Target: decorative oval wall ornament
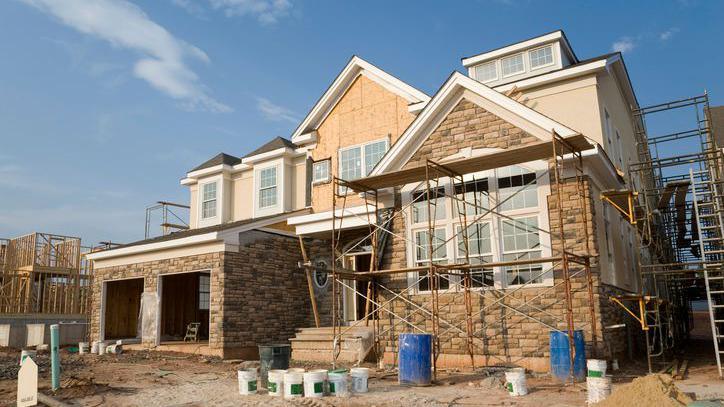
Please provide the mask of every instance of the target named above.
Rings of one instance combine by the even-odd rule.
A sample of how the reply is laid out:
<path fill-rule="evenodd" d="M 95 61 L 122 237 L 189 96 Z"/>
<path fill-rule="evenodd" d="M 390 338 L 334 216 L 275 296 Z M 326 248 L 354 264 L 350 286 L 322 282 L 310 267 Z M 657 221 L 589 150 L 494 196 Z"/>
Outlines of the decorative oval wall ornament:
<path fill-rule="evenodd" d="M 321 289 L 326 288 L 329 283 L 329 275 L 328 271 L 329 265 L 329 261 L 323 258 L 314 260 L 313 280 L 316 288 Z"/>

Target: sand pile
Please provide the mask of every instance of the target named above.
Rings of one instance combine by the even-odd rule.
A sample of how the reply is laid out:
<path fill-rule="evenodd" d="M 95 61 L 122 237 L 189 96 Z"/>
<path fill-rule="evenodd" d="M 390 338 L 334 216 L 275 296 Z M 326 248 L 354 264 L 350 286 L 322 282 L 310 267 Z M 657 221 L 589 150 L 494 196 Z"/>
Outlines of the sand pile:
<path fill-rule="evenodd" d="M 659 374 L 654 374 L 634 379 L 631 383 L 617 387 L 608 398 L 594 406 L 601 407 L 635 406 L 638 407 L 677 407 L 684 406 L 693 401 L 691 398 L 678 390 L 670 376 Z"/>

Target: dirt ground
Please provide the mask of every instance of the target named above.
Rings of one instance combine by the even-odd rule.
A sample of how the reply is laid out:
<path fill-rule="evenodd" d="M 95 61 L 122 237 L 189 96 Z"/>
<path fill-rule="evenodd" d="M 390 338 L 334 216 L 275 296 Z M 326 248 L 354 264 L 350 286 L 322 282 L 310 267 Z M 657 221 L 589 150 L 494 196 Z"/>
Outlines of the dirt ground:
<path fill-rule="evenodd" d="M 395 372 L 374 371 L 369 384 L 369 394 L 356 394 L 348 398 L 298 399 L 291 401 L 271 397 L 263 393 L 252 396 L 239 396 L 236 372 L 239 364 L 210 358 L 166 352 L 140 351 L 126 352 L 120 355 L 76 355 L 63 350 L 61 356 L 63 370 L 60 390 L 54 394 L 50 391 L 49 358 L 47 354 L 39 354 L 36 359 L 40 372 L 39 386 L 41 391 L 71 405 L 92 406 L 239 406 L 287 406 L 291 405 L 314 406 L 538 406 L 583 406 L 586 398 L 585 383 L 570 385 L 556 384 L 547 376 L 528 377 L 529 396 L 510 398 L 493 369 L 470 373 L 450 371 L 440 372 L 436 384 L 429 387 L 399 387 Z M 715 366 L 692 362 L 687 379 L 676 382 L 682 391 L 696 393 L 696 399 L 724 398 L 724 383 L 717 378 Z M 0 405 L 15 405 L 18 350 L 0 349 Z M 644 373 L 643 363 L 630 363 L 614 374 L 614 388 Z M 297 365 L 306 368 L 321 367 L 310 365 Z"/>

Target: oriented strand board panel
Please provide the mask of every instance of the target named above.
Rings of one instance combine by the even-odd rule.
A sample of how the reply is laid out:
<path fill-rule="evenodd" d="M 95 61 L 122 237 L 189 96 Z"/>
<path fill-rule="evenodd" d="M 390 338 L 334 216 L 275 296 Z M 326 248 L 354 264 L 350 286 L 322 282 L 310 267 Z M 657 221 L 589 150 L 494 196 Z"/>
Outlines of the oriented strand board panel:
<path fill-rule="evenodd" d="M 144 282 L 143 278 L 135 278 L 133 279 L 107 282 L 106 291 L 105 316 L 105 339 L 136 338 L 138 330 L 138 318 L 140 307 L 140 301 L 144 286 Z"/>

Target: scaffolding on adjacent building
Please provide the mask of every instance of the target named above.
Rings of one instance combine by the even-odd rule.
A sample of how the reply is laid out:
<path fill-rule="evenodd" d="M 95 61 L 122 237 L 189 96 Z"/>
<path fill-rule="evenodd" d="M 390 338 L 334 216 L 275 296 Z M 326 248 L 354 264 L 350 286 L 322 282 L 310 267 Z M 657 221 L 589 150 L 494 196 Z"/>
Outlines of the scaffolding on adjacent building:
<path fill-rule="evenodd" d="M 166 201 L 159 201 L 154 204 L 146 207 L 145 229 L 144 238 L 147 239 L 155 236 L 154 229 L 153 220 L 160 212 L 160 223 L 159 225 L 162 236 L 164 236 L 177 231 L 189 229 L 189 224 L 184 220 L 184 216 L 178 214 L 176 210 L 182 210 L 186 211 L 190 210 L 190 206 Z"/>
<path fill-rule="evenodd" d="M 722 153 L 711 133 L 707 114 L 709 107 L 708 94 L 703 95 L 645 107 L 634 110 L 637 161 L 629 165 L 631 190 L 607 191 L 600 197 L 619 211 L 635 228 L 640 275 L 639 294 L 612 298 L 637 320 L 645 334 L 649 371 L 653 372 L 656 361 L 665 362 L 672 350 L 681 345 L 689 338 L 691 302 L 698 289 L 705 292 L 708 305 L 715 355 L 721 378 L 720 338 L 719 329 L 724 321 L 720 308 L 724 308 L 724 232 L 722 218 Z M 666 134 L 648 137 L 647 121 L 654 115 L 662 115 L 668 112 L 684 112 L 689 108 L 694 117 L 694 127 Z"/>
<path fill-rule="evenodd" d="M 89 250 L 82 247 L 80 238 L 44 233 L 33 233 L 11 239 L 0 239 L 0 314 L 86 314 L 90 305 L 91 289 L 92 267 L 89 261 L 85 259 L 84 253 Z"/>
<path fill-rule="evenodd" d="M 360 324 L 373 324 L 375 350 L 378 360 L 383 357 L 382 342 L 396 343 L 399 325 L 406 331 L 433 334 L 433 364 L 436 372 L 442 341 L 463 337 L 471 367 L 475 368 L 476 356 L 485 356 L 485 346 L 490 331 L 480 320 L 491 307 L 498 306 L 528 322 L 533 322 L 548 330 L 565 333 L 569 341 L 570 360 L 574 360 L 574 330 L 586 327 L 590 329 L 592 349 L 595 354 L 600 339 L 597 330 L 594 283 L 591 268 L 590 229 L 593 223 L 590 212 L 591 199 L 584 175 L 582 151 L 592 148 L 592 144 L 581 135 L 564 138 L 553 132 L 550 142 L 540 142 L 488 155 L 440 163 L 428 159 L 425 165 L 358 180 L 348 180 L 332 177 L 332 232 L 331 236 L 332 320 L 334 336 L 333 358 L 335 366 L 340 349 L 340 342 L 345 332 Z M 523 191 L 542 177 L 549 177 L 553 201 L 549 201 L 550 229 L 535 226 L 537 233 L 550 235 L 551 257 L 535 258 L 517 257 L 511 260 L 492 262 L 472 261 L 470 243 L 471 228 L 486 215 L 490 213 L 519 222 L 499 211 L 501 205 Z M 466 185 L 476 185 L 463 175 L 529 162 L 541 159 L 548 163 L 548 169 L 515 190 L 511 195 L 487 207 L 466 193 Z M 435 243 L 435 222 L 437 201 L 444 197 L 454 202 L 454 215 L 460 225 L 463 258 L 452 262 L 434 262 L 437 244 L 445 244 L 456 236 Z M 372 257 L 369 271 L 352 270 L 345 267 L 344 258 L 355 247 L 342 248 L 342 233 L 351 218 L 367 225 L 367 240 L 371 241 Z M 393 230 L 392 222 L 422 200 L 426 202 L 428 244 L 420 245 L 412 239 Z M 386 242 L 392 236 L 426 253 L 426 265 L 383 269 L 383 258 Z M 473 278 L 484 270 L 496 268 L 508 270 L 527 266 L 531 271 L 530 280 L 509 288 L 486 286 L 484 290 L 472 289 Z M 349 284 L 353 281 L 367 283 L 366 290 L 355 292 L 365 300 L 365 316 L 344 327 L 341 315 L 342 290 L 355 288 Z M 443 284 L 458 289 L 452 300 L 462 295 L 465 308 L 465 320 L 454 321 L 441 311 L 440 291 Z M 381 197 L 385 191 L 411 184 L 418 184 L 416 198 L 406 205 L 383 206 Z M 563 292 L 565 304 L 560 314 L 535 302 L 552 291 Z M 588 321 L 575 320 L 572 299 L 574 292 L 587 293 Z M 553 284 L 543 287 L 531 298 L 515 297 L 542 276 L 553 276 Z M 564 204 L 567 210 L 577 209 L 583 229 L 581 236 L 569 236 L 569 213 L 564 213 Z M 347 206 L 351 190 L 362 197 L 365 215 L 352 211 Z M 472 299 L 493 293 L 495 299 L 477 310 L 473 310 Z M 385 278 L 411 275 L 404 287 L 391 287 L 385 282 Z M 429 294 L 419 301 L 412 296 L 422 280 L 427 282 Z M 397 313 L 390 304 L 401 300 L 411 311 L 405 314 Z M 574 184 L 568 196 L 563 197 L 566 183 Z M 578 281 L 579 290 L 572 289 L 572 281 Z M 380 323 L 383 319 L 391 321 L 386 327 Z M 446 183 L 456 188 L 440 188 Z M 467 208 L 474 208 L 473 215 Z"/>

